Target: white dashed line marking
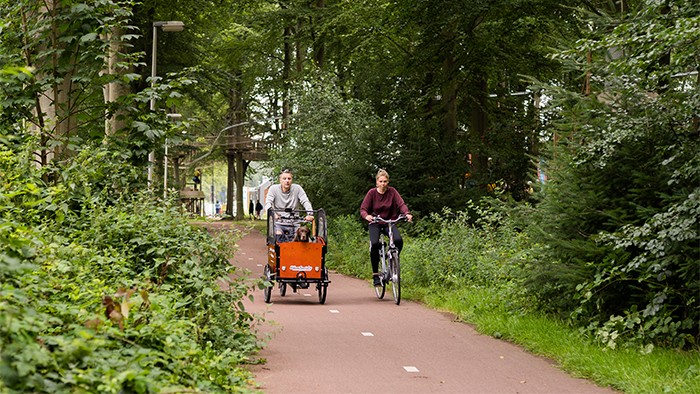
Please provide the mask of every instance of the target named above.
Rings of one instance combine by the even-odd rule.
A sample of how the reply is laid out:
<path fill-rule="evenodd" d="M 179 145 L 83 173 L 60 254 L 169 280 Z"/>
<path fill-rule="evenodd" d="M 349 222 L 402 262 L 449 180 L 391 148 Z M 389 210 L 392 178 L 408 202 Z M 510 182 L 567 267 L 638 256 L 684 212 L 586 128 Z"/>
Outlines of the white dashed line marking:
<path fill-rule="evenodd" d="M 310 297 L 312 295 L 308 293 L 304 293 L 303 296 L 308 297 Z"/>
<path fill-rule="evenodd" d="M 260 264 L 257 264 L 257 267 L 261 267 L 264 265 Z"/>
<path fill-rule="evenodd" d="M 330 309 L 330 313 L 337 313 L 335 314 L 340 313 L 340 311 L 332 309 L 331 311 Z"/>
<path fill-rule="evenodd" d="M 415 372 L 419 372 L 418 368 L 417 368 L 413 366 L 405 366 L 403 367 L 406 372 L 411 372 L 411 373 Z"/>
<path fill-rule="evenodd" d="M 362 335 L 366 337 L 370 337 L 374 336 L 374 334 L 370 332 L 362 332 Z"/>

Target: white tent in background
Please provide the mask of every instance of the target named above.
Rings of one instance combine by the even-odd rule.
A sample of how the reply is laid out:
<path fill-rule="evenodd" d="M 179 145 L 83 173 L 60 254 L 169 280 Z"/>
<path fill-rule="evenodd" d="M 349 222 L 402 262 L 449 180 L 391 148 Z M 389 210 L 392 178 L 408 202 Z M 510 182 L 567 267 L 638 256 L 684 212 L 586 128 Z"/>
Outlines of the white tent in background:
<path fill-rule="evenodd" d="M 251 200 L 255 205 L 259 200 L 262 205 L 264 205 L 267 192 L 272 183 L 266 179 L 259 185 L 254 187 L 244 186 L 244 210 L 247 215 L 249 206 Z M 265 212 L 262 212 L 263 217 Z"/>

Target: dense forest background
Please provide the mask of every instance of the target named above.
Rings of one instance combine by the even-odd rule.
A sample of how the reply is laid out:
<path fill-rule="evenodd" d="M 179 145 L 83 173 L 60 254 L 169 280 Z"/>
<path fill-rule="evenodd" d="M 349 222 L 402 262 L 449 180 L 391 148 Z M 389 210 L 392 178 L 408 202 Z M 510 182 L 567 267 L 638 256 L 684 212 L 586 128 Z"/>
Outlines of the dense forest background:
<path fill-rule="evenodd" d="M 48 269 L 41 277 L 55 289 L 57 277 L 69 281 L 65 245 L 80 245 L 93 263 L 106 247 L 93 245 L 86 232 L 108 210 L 122 226 L 112 240 L 150 257 L 125 271 L 111 272 L 88 294 L 114 293 L 118 288 L 157 284 L 162 292 L 174 252 L 148 236 L 136 237 L 127 218 L 111 210 L 117 206 L 130 213 L 144 201 L 177 205 L 171 189 L 180 189 L 197 168 L 212 162 L 228 163 L 228 214 L 244 212 L 241 190 L 251 162 L 265 159 L 273 177 L 276 169 L 290 167 L 315 204 L 334 218 L 353 217 L 378 168 L 385 168 L 418 219 L 412 236 L 428 238 L 439 233 L 438 226 L 468 211 L 466 226 L 481 226 L 479 204 L 497 205 L 517 219 L 517 231 L 527 234 L 534 246 L 523 263 L 528 276 L 523 282 L 541 310 L 569 319 L 573 324 L 644 347 L 696 348 L 700 333 L 700 7 L 697 1 L 603 0 L 476 0 L 472 1 L 358 0 L 219 1 L 49 0 L 38 2 L 0 0 L 0 267 L 0 305 L 18 307 L 12 316 L 26 316 L 25 304 L 11 300 L 10 292 L 44 300 L 32 313 L 53 315 L 53 302 L 67 303 L 66 295 L 48 294 L 36 286 L 36 267 Z M 33 328 L 26 322 L 24 336 L 1 330 L 5 342 L 18 344 L 62 325 Z M 196 338 L 220 347 L 219 322 Z M 26 370 L 11 368 L 13 374 L 43 374 L 30 361 Z M 100 296 L 83 300 L 85 308 L 100 308 Z M 244 337 L 237 346 L 248 351 L 255 347 Z M 250 317 L 242 313 L 237 324 L 244 330 Z M 182 22 L 184 29 L 170 30 L 168 21 Z M 69 319 L 86 320 L 79 307 Z M 60 340 L 42 349 L 64 346 Z M 212 262 L 222 257 L 206 251 Z M 87 294 L 76 290 L 75 300 Z"/>

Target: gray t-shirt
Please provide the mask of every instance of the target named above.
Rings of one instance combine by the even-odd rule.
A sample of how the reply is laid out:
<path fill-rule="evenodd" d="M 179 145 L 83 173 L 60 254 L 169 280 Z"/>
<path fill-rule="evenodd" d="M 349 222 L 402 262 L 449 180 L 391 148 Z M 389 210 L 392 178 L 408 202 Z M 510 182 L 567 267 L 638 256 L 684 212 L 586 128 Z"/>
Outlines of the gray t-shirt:
<path fill-rule="evenodd" d="M 295 210 L 300 203 L 310 214 L 313 209 L 312 205 L 302 187 L 297 184 L 291 184 L 290 189 L 287 193 L 283 192 L 279 183 L 271 186 L 266 197 L 264 209 L 265 213 L 269 208 L 278 209 L 284 209 L 289 208 Z"/>

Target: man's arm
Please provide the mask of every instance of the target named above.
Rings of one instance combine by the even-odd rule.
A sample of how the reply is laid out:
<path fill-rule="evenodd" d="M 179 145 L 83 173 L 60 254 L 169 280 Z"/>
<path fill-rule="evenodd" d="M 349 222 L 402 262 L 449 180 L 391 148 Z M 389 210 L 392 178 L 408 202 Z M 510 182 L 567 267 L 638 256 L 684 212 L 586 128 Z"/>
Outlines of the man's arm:
<path fill-rule="evenodd" d="M 306 194 L 304 190 L 301 186 L 297 185 L 297 197 L 300 204 L 311 214 L 310 210 L 311 211 L 313 211 L 312 205 Z"/>
<path fill-rule="evenodd" d="M 297 199 L 307 212 L 305 219 L 307 221 L 313 221 L 313 210 L 312 205 L 305 192 L 303 188 L 299 185 L 295 184 L 296 188 Z"/>

